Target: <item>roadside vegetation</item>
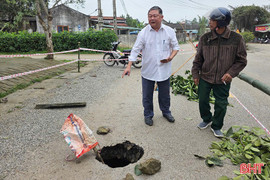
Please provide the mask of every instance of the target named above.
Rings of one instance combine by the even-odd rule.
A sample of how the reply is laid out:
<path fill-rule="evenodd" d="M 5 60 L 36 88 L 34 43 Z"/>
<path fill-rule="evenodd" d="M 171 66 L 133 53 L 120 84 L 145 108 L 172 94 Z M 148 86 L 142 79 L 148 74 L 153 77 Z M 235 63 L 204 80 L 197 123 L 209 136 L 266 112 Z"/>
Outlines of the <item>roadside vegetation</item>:
<path fill-rule="evenodd" d="M 42 82 L 44 80 L 49 79 L 53 77 L 64 73 L 65 71 L 61 70 L 63 71 L 59 71 L 51 73 L 47 75 L 32 79 L 30 82 L 21 83 L 16 85 L 9 89 L 5 92 L 1 92 L 0 94 L 0 98 L 2 98 L 19 90 L 24 89 L 33 84 L 38 82 Z"/>
<path fill-rule="evenodd" d="M 103 31 L 99 31 L 91 29 L 87 30 L 89 31 L 83 32 L 70 32 L 66 31 L 59 33 L 53 33 L 53 37 L 54 49 L 55 52 L 70 50 L 78 48 L 78 42 L 80 42 L 80 47 L 95 49 L 110 50 L 111 46 L 111 42 L 116 41 L 117 37 L 113 31 L 105 29 Z M 37 32 L 31 33 L 24 31 L 9 33 L 5 32 L 0 32 L 0 42 L 1 52 L 10 53 L 46 52 L 46 44 L 45 35 Z"/>

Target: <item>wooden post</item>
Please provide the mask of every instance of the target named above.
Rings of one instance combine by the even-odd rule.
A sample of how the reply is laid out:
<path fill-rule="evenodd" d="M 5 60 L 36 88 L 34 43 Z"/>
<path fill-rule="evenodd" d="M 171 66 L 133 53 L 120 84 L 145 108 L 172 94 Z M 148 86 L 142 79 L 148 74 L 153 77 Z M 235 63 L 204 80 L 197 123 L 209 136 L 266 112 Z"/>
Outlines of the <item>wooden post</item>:
<path fill-rule="evenodd" d="M 78 72 L 80 72 L 80 42 L 78 42 Z"/>
<path fill-rule="evenodd" d="M 103 24 L 103 17 L 101 7 L 101 0 L 98 0 L 98 25 L 97 29 L 100 30 L 102 30 Z"/>
<path fill-rule="evenodd" d="M 117 22 L 116 7 L 116 0 L 113 0 L 113 24 L 114 32 L 117 34 L 115 35 L 119 34 L 117 32 Z"/>

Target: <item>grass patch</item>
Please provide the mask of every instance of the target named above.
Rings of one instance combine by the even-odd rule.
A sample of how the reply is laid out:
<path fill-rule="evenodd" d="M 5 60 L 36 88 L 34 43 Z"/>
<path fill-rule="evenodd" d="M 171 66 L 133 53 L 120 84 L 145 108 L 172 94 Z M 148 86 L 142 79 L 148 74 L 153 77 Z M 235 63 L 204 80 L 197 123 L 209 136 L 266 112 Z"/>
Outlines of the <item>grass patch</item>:
<path fill-rule="evenodd" d="M 22 107 L 24 106 L 15 106 L 15 108 L 20 109 L 24 108 Z"/>
<path fill-rule="evenodd" d="M 82 61 L 80 61 L 80 67 L 82 67 L 86 66 L 88 62 Z M 74 60 L 59 60 L 59 61 L 64 63 L 69 62 Z M 78 63 L 77 61 L 76 64 Z"/>
<path fill-rule="evenodd" d="M 40 52 L 35 51 L 31 52 L 33 51 L 29 52 L 0 52 L 0 55 L 20 55 L 35 54 L 44 54 L 49 52 L 46 51 L 38 51 Z M 80 54 L 104 54 L 99 52 L 93 51 L 86 51 L 82 50 L 81 49 Z M 63 54 L 78 54 L 78 51 L 74 52 L 69 52 Z M 57 52 L 59 51 L 54 51 Z"/>
<path fill-rule="evenodd" d="M 87 65 L 87 62 L 80 61 L 80 67 L 83 67 Z"/>
<path fill-rule="evenodd" d="M 19 90 L 24 89 L 29 86 L 33 84 L 38 82 L 42 82 L 44 80 L 49 79 L 53 77 L 64 73 L 65 72 L 67 71 L 58 71 L 60 72 L 55 72 L 49 75 L 44 76 L 37 78 L 34 79 L 27 83 L 22 83 L 14 86 L 10 89 L 3 93 L 0 93 L 0 98 L 2 98 L 6 96 Z"/>
<path fill-rule="evenodd" d="M 124 46 L 118 46 L 117 49 L 118 50 L 122 52 L 124 51 L 122 50 L 132 49 L 132 47 Z"/>
<path fill-rule="evenodd" d="M 17 91 L 18 90 L 23 89 L 29 86 L 30 85 L 32 84 L 30 83 L 22 83 L 20 84 L 19 84 L 10 89 L 3 93 L 0 93 L 0 98 L 2 98 L 8 95 Z"/>
<path fill-rule="evenodd" d="M 0 52 L 1 55 L 7 55 L 8 53 L 8 55 L 12 54 L 13 55 L 28 54 L 38 54 L 49 53 L 46 51 L 37 51 L 39 52 L 35 51 L 30 51 L 28 52 Z"/>
<path fill-rule="evenodd" d="M 74 61 L 72 60 L 59 60 L 59 61 L 64 63 Z"/>

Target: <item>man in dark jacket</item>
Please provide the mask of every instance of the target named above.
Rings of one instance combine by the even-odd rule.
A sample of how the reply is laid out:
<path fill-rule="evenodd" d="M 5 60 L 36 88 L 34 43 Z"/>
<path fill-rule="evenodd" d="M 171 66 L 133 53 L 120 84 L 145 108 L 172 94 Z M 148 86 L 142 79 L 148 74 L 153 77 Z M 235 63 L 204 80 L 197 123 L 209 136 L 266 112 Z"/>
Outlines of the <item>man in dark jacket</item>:
<path fill-rule="evenodd" d="M 223 137 L 221 130 L 226 112 L 227 109 L 229 92 L 232 79 L 237 76 L 239 72 L 243 70 L 247 63 L 246 57 L 247 55 L 244 41 L 242 36 L 230 30 L 228 26 L 231 19 L 231 12 L 225 8 L 216 8 L 211 12 L 209 25 L 211 30 L 211 32 L 205 34 L 200 38 L 197 53 L 193 62 L 192 73 L 195 85 L 198 85 L 199 105 L 200 114 L 203 121 L 197 127 L 201 129 L 204 129 L 211 125 L 211 129 L 216 137 Z M 215 98 L 214 113 L 213 117 L 210 110 L 209 99 L 210 91 L 213 90 L 213 94 Z"/>

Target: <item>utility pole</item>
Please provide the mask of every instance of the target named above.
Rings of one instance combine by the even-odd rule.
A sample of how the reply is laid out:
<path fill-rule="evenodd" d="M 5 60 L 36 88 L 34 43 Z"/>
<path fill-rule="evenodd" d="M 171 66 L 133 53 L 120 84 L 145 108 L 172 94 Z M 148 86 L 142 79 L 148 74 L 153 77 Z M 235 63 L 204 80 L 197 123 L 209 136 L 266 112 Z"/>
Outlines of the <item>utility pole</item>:
<path fill-rule="evenodd" d="M 113 21 L 114 31 L 116 34 L 117 36 L 117 20 L 116 17 L 117 19 L 116 12 L 116 0 L 113 0 Z"/>
<path fill-rule="evenodd" d="M 100 30 L 102 30 L 103 23 L 103 19 L 101 7 L 101 0 L 98 0 L 98 25 L 97 29 Z"/>

